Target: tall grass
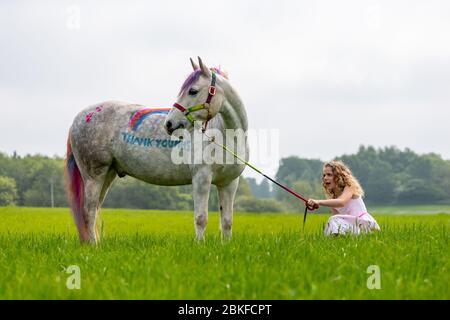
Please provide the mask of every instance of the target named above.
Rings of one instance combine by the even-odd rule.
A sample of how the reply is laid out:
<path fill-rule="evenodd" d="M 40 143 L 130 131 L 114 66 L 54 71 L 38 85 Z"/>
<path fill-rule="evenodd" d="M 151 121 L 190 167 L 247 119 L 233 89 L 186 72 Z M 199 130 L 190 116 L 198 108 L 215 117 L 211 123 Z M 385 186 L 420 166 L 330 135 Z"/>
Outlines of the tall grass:
<path fill-rule="evenodd" d="M 198 244 L 194 239 L 193 217 L 191 212 L 123 210 L 103 210 L 101 221 L 103 239 L 98 247 L 80 246 L 68 209 L 0 208 L 0 299 L 446 299 L 450 299 L 449 246 L 450 215 L 397 216 L 376 215 L 383 232 L 357 237 L 326 238 L 322 234 L 328 215 L 309 215 L 304 233 L 301 227 L 302 215 L 288 214 L 249 214 L 239 213 L 235 215 L 232 242 L 223 243 L 220 238 L 218 213 L 211 213 L 207 230 L 207 240 Z M 70 290 L 65 286 L 68 275 L 64 270 L 71 265 L 78 265 L 81 270 L 81 290 Z M 369 275 L 366 269 L 371 265 L 379 265 L 381 273 L 381 289 L 369 290 L 366 285 Z"/>

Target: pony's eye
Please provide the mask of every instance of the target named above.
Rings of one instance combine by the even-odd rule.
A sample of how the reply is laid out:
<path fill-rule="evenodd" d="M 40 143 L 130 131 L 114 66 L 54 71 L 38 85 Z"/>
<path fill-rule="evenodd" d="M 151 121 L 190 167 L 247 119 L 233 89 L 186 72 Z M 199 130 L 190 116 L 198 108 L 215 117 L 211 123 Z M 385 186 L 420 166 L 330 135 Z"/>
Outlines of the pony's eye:
<path fill-rule="evenodd" d="M 198 92 L 199 91 L 193 88 L 191 88 L 188 93 L 189 95 L 193 95 L 192 96 L 197 94 Z"/>

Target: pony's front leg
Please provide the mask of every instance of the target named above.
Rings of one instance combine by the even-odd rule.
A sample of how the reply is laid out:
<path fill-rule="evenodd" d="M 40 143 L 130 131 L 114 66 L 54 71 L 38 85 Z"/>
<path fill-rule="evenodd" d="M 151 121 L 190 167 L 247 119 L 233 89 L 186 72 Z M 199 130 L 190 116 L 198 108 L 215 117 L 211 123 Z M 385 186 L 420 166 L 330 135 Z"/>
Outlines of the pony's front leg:
<path fill-rule="evenodd" d="M 196 236 L 198 240 L 204 240 L 204 236 L 207 223 L 208 219 L 208 204 L 210 189 L 211 188 L 212 174 L 210 168 L 204 167 L 195 173 L 192 180 L 193 190 L 194 207 Z"/>
<path fill-rule="evenodd" d="M 239 176 L 229 184 L 225 186 L 218 186 L 218 191 L 220 207 L 221 223 L 222 238 L 225 240 L 230 240 L 232 236 L 233 211 L 235 195 L 239 184 Z"/>

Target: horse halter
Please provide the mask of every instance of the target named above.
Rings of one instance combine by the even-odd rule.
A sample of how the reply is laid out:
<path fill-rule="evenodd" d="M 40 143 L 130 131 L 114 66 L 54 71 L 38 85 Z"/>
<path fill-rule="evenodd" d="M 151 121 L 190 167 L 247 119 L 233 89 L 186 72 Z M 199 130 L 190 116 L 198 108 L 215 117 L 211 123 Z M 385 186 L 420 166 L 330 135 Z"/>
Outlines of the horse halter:
<path fill-rule="evenodd" d="M 177 103 L 176 103 L 172 106 L 174 107 L 181 111 L 192 125 L 194 124 L 194 120 L 191 114 L 193 112 L 205 109 L 208 111 L 208 116 L 206 122 L 206 123 L 210 120 L 209 107 L 212 99 L 216 93 L 216 75 L 214 71 L 211 71 L 212 75 L 212 78 L 211 83 L 208 89 L 208 95 L 205 103 L 204 103 L 187 108 Z"/>

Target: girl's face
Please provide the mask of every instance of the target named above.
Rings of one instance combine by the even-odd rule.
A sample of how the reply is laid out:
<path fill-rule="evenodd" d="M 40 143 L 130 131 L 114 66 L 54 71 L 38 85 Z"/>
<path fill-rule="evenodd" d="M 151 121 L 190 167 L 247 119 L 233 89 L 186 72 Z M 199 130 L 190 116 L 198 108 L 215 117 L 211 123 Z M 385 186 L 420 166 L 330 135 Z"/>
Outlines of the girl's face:
<path fill-rule="evenodd" d="M 330 166 L 326 166 L 323 170 L 323 178 L 322 178 L 326 188 L 331 191 L 332 190 L 335 188 L 336 184 L 334 179 L 334 175 L 331 167 Z"/>

